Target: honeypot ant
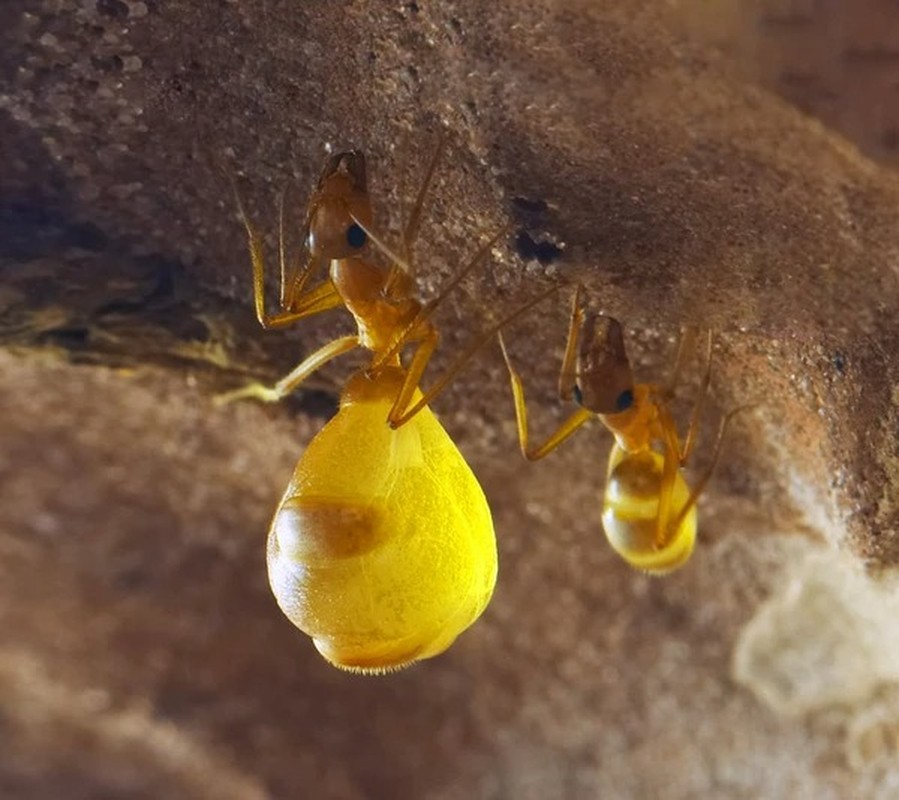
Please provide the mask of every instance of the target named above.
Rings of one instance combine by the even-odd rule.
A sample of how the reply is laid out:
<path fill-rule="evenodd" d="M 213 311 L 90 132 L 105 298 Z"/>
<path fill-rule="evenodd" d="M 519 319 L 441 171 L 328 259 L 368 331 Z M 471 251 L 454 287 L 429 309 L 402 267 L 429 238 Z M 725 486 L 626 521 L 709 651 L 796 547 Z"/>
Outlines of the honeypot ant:
<path fill-rule="evenodd" d="M 486 608 L 495 584 L 497 569 L 496 541 L 490 511 L 479 483 L 456 446 L 428 407 L 475 353 L 504 326 L 556 290 L 542 293 L 481 335 L 424 394 L 417 386 L 440 338 L 431 316 L 450 291 L 485 258 L 500 236 L 493 237 L 427 304 L 415 297 L 410 255 L 420 222 L 424 199 L 442 150 L 442 142 L 431 161 L 402 235 L 404 259 L 397 256 L 374 234 L 364 155 L 355 150 L 330 157 L 309 202 L 305 225 L 309 260 L 302 270 L 288 270 L 284 244 L 283 196 L 280 219 L 280 310 L 272 315 L 265 310 L 262 242 L 248 218 L 235 187 L 238 209 L 249 239 L 256 313 L 263 328 L 283 327 L 320 312 L 342 306 L 354 316 L 358 333 L 338 338 L 315 351 L 272 388 L 255 383 L 220 397 L 221 402 L 250 397 L 274 402 L 296 389 L 308 376 L 334 358 L 360 346 L 372 352 L 370 364 L 350 377 L 341 395 L 339 412 L 314 438 L 299 461 L 273 519 L 268 538 L 267 558 L 270 587 L 287 618 L 309 635 L 324 658 L 337 667 L 362 672 L 384 672 L 442 653 Z M 387 270 L 362 257 L 369 240 L 391 259 Z M 329 262 L 329 277 L 308 289 L 309 277 Z M 416 345 L 407 367 L 399 358 L 406 344 Z"/>
<path fill-rule="evenodd" d="M 609 456 L 602 516 L 604 531 L 613 549 L 630 565 L 647 573 L 666 574 L 683 565 L 693 552 L 696 536 L 696 505 L 719 459 L 724 432 L 733 416 L 745 408 L 734 409 L 722 418 L 709 468 L 691 490 L 681 472 L 694 448 L 699 421 L 709 387 L 711 372 L 712 338 L 708 331 L 704 374 L 685 439 L 681 441 L 669 405 L 687 352 L 698 332 L 691 328 L 681 337 L 671 378 L 666 386 L 635 383 L 626 351 L 621 323 L 612 318 L 585 311 L 582 302 L 582 287 L 578 287 L 573 298 L 568 332 L 557 392 L 562 400 L 573 400 L 578 406 L 541 445 L 530 446 L 525 396 L 521 376 L 513 367 L 501 332 L 498 336 L 512 386 L 520 448 L 525 458 L 533 462 L 548 455 L 585 423 L 596 416 L 616 439 Z"/>

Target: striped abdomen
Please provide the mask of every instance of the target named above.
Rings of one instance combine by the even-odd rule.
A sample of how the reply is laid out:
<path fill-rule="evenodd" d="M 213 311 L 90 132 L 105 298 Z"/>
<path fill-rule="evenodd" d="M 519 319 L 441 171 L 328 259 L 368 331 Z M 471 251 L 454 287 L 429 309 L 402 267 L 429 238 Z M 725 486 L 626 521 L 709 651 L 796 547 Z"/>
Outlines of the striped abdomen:
<path fill-rule="evenodd" d="M 650 573 L 661 574 L 672 571 L 685 563 L 693 551 L 696 533 L 696 508 L 693 504 L 684 516 L 682 512 L 690 497 L 690 490 L 679 470 L 674 477 L 667 530 L 659 531 L 658 516 L 662 486 L 663 454 L 650 450 L 634 453 L 627 453 L 616 445 L 611 452 L 602 516 L 605 533 L 611 545 L 631 566 Z"/>

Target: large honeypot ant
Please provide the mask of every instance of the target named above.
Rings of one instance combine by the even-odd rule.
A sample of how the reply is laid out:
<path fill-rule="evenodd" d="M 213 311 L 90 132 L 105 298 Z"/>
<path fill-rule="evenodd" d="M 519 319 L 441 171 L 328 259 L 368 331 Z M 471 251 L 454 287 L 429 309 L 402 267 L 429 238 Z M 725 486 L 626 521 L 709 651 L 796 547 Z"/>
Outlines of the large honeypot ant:
<path fill-rule="evenodd" d="M 309 202 L 305 225 L 309 261 L 302 269 L 289 269 L 285 253 L 282 197 L 280 235 L 280 310 L 272 315 L 265 310 L 262 242 L 234 191 L 249 241 L 257 318 L 265 328 L 280 328 L 314 314 L 342 306 L 353 315 L 358 331 L 323 345 L 271 388 L 256 383 L 221 396 L 221 402 L 250 397 L 272 402 L 286 396 L 327 362 L 358 347 L 371 351 L 371 363 L 350 377 L 341 395 L 339 411 L 313 439 L 299 461 L 273 519 L 268 538 L 267 562 L 271 588 L 286 617 L 310 636 L 323 658 L 342 669 L 382 673 L 443 652 L 484 611 L 492 594 L 497 574 L 496 542 L 490 510 L 477 478 L 428 406 L 479 349 L 503 327 L 556 289 L 543 293 L 483 333 L 425 393 L 418 385 L 440 337 L 430 317 L 449 292 L 485 258 L 499 237 L 492 238 L 428 304 L 415 297 L 410 255 L 425 197 L 441 152 L 436 150 L 403 232 L 403 258 L 398 257 L 374 234 L 364 155 L 355 150 L 330 157 Z M 387 270 L 362 256 L 369 241 L 391 259 Z M 308 288 L 309 280 L 328 263 L 328 277 Z M 406 344 L 416 347 L 406 366 L 400 358 Z"/>

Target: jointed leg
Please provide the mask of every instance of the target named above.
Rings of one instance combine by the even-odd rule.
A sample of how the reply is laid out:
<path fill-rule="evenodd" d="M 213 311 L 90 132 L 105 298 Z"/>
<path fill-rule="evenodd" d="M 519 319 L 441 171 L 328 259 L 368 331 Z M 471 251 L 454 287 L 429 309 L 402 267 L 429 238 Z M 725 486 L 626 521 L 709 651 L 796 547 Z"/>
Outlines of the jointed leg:
<path fill-rule="evenodd" d="M 280 272 L 279 303 L 282 310 L 289 308 L 293 295 L 293 289 L 297 287 L 299 268 L 288 270 L 285 248 L 284 217 L 284 210 L 287 191 L 287 184 L 280 194 L 279 209 L 279 260 Z"/>
<path fill-rule="evenodd" d="M 559 377 L 558 392 L 560 400 L 571 401 L 576 383 L 577 349 L 579 333 L 584 321 L 584 311 L 581 305 L 582 286 L 578 285 L 572 299 L 571 312 L 565 350 Z M 504 344 L 502 352 L 506 352 Z M 506 361 L 508 366 L 509 362 L 507 357 Z"/>
<path fill-rule="evenodd" d="M 406 421 L 411 415 L 403 419 L 403 412 L 409 406 L 423 374 L 439 342 L 439 334 L 435 328 L 430 327 L 416 349 L 406 372 L 403 384 L 391 409 L 388 416 L 388 424 L 394 428 Z"/>
<path fill-rule="evenodd" d="M 713 451 L 711 462 L 705 473 L 692 489 L 688 500 L 678 514 L 675 524 L 679 525 L 696 503 L 703 492 L 712 476 L 720 458 L 723 439 L 731 420 L 738 414 L 753 407 L 751 406 L 742 406 L 729 412 L 722 418 Z"/>
<path fill-rule="evenodd" d="M 253 398 L 266 402 L 275 402 L 294 391 L 303 381 L 329 361 L 353 349 L 358 346 L 358 337 L 354 335 L 340 338 L 328 343 L 311 354 L 292 371 L 273 386 L 269 387 L 259 383 L 253 383 L 239 389 L 219 395 L 215 399 L 215 403 L 220 405 L 242 399 Z"/>
<path fill-rule="evenodd" d="M 441 135 L 436 148 L 429 163 L 422 183 L 413 205 L 408 221 L 404 220 L 404 207 L 400 209 L 402 229 L 402 260 L 391 258 L 391 266 L 385 284 L 384 291 L 387 296 L 392 296 L 402 275 L 411 280 L 414 276 L 414 269 L 413 247 L 419 228 L 426 195 L 431 183 L 445 146 L 445 137 Z"/>
<path fill-rule="evenodd" d="M 409 275 L 411 270 L 404 258 L 399 255 L 363 221 L 354 215 L 350 214 L 351 219 L 364 231 L 367 237 L 375 247 L 383 253 L 390 261 L 392 266 L 383 292 L 387 294 L 389 280 L 396 269 L 396 275 Z"/>
<path fill-rule="evenodd" d="M 668 542 L 670 534 L 676 531 L 676 527 L 670 524 L 673 497 L 680 471 L 679 450 L 679 444 L 676 428 L 674 421 L 665 405 L 659 405 L 659 422 L 662 431 L 663 463 L 659 489 L 659 500 L 656 519 L 657 526 L 655 539 L 657 546 L 662 547 Z"/>
<path fill-rule="evenodd" d="M 707 335 L 706 361 L 705 369 L 698 396 L 692 412 L 689 426 L 679 458 L 680 465 L 684 466 L 689 458 L 695 445 L 699 422 L 709 390 L 711 374 L 712 346 L 712 334 L 710 329 Z"/>
<path fill-rule="evenodd" d="M 435 312 L 439 306 L 446 298 L 473 269 L 486 258 L 492 248 L 505 231 L 504 229 L 499 232 L 476 253 L 469 263 L 461 269 L 442 287 L 437 296 L 425 304 L 395 340 L 390 348 L 379 356 L 372 364 L 371 369 L 376 370 L 387 363 L 396 356 L 408 341 Z"/>
<path fill-rule="evenodd" d="M 254 300 L 257 319 L 265 329 L 283 327 L 303 318 L 340 305 L 342 301 L 329 280 L 322 282 L 308 292 L 298 294 L 284 285 L 285 280 L 301 288 L 313 270 L 320 266 L 317 262 L 311 261 L 303 268 L 292 282 L 288 277 L 284 257 L 283 232 L 283 215 L 282 222 L 280 253 L 281 257 L 280 270 L 282 283 L 280 293 L 282 307 L 279 313 L 271 315 L 265 309 L 263 242 L 248 219 L 237 188 L 232 177 L 232 186 L 239 213 L 247 233 L 253 273 Z"/>
<path fill-rule="evenodd" d="M 501 332 L 498 336 L 504 359 L 509 373 L 515 409 L 518 434 L 521 452 L 528 461 L 535 461 L 543 458 L 555 449 L 587 421 L 593 417 L 593 413 L 583 408 L 578 408 L 541 444 L 535 447 L 529 446 L 528 424 L 526 403 L 523 385 L 520 375 L 512 366 Z"/>
<path fill-rule="evenodd" d="M 679 337 L 678 346 L 672 371 L 662 390 L 662 397 L 667 400 L 672 398 L 676 388 L 683 368 L 688 356 L 692 353 L 695 348 L 695 344 L 699 331 L 696 326 L 690 325 L 683 328 Z"/>
<path fill-rule="evenodd" d="M 295 300 L 283 316 L 284 321 L 279 324 L 285 325 L 300 319 L 328 310 L 342 306 L 343 300 L 330 280 L 326 280 L 312 287 Z"/>
<path fill-rule="evenodd" d="M 533 307 L 557 291 L 561 286 L 555 286 L 523 305 L 481 334 L 450 367 L 423 395 L 417 402 L 407 407 L 421 379 L 428 360 L 433 352 L 433 346 L 427 354 L 427 358 L 418 358 L 418 353 L 414 356 L 406 375 L 402 395 L 405 399 L 404 403 L 396 402 L 387 420 L 391 428 L 398 428 L 414 416 L 423 408 L 432 402 L 461 371 L 474 356 L 504 327 L 520 317 Z"/>
<path fill-rule="evenodd" d="M 286 253 L 286 240 L 284 230 L 284 208 L 287 188 L 281 194 L 279 206 L 279 245 L 280 287 L 279 296 L 281 311 L 290 314 L 296 314 L 302 311 L 302 316 L 308 316 L 341 304 L 340 298 L 333 289 L 330 280 L 325 280 L 308 292 L 303 290 L 314 271 L 322 271 L 325 265 L 322 261 L 311 259 L 301 267 L 298 258 L 291 259 L 293 263 L 289 265 Z M 317 308 L 318 294 L 326 287 L 332 290 L 335 302 L 325 308 Z M 300 317 L 294 317 L 289 321 L 294 321 Z"/>
<path fill-rule="evenodd" d="M 411 267 L 413 263 L 412 248 L 419 229 L 426 195 L 431 184 L 437 167 L 442 157 L 446 142 L 445 136 L 441 134 L 436 148 L 429 163 L 421 186 L 412 209 L 409 219 L 404 228 L 403 235 L 404 254 Z"/>

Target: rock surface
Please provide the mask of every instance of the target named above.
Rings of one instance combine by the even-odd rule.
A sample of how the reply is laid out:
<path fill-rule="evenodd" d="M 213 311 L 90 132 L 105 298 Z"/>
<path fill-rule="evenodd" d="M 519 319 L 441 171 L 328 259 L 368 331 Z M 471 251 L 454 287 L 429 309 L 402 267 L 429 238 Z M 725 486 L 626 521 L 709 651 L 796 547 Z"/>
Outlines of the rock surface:
<path fill-rule="evenodd" d="M 887 576 L 899 560 L 899 181 L 891 167 L 890 118 L 871 120 L 866 99 L 895 88 L 898 40 L 885 3 L 864 2 L 852 23 L 811 3 L 727 3 L 713 22 L 704 2 L 525 2 L 489 8 L 472 0 L 434 4 L 266 0 L 176 5 L 145 0 L 11 0 L 0 7 L 0 443 L 0 792 L 4 797 L 265 798 L 895 797 L 896 657 L 838 660 L 831 682 L 796 672 L 795 663 L 824 664 L 836 630 L 858 629 L 892 584 L 851 570 Z M 497 352 L 490 350 L 435 404 L 492 500 L 500 545 L 500 584 L 488 614 L 443 657 L 387 679 L 361 679 L 329 669 L 278 613 L 266 587 L 263 546 L 266 524 L 296 458 L 330 410 L 349 364 L 335 364 L 306 392 L 278 407 L 212 406 L 211 395 L 253 377 L 270 381 L 349 322 L 338 312 L 290 332 L 262 333 L 253 321 L 245 245 L 225 174 L 237 173 L 255 220 L 275 232 L 278 194 L 288 179 L 298 209 L 328 147 L 362 147 L 369 155 L 380 226 L 390 234 L 443 124 L 452 137 L 417 250 L 422 293 L 429 297 L 488 234 L 509 223 L 513 230 L 488 267 L 441 309 L 442 347 L 437 372 L 485 321 L 553 282 L 583 282 L 595 304 L 625 322 L 638 377 L 663 379 L 682 322 L 714 327 L 714 401 L 692 470 L 706 468 L 717 415 L 744 404 L 701 510 L 700 546 L 688 567 L 663 581 L 632 573 L 608 550 L 597 519 L 607 439 L 594 428 L 533 467 L 517 458 L 508 388 Z M 564 296 L 527 317 L 510 336 L 541 431 L 562 417 L 553 393 L 568 304 Z M 795 596 L 810 597 L 808 624 L 780 612 Z M 692 369 L 675 406 L 684 421 L 698 376 Z M 788 658 L 769 656 L 795 630 L 803 634 Z M 840 680 L 868 687 L 861 695 L 832 699 Z M 841 64 L 827 58 L 826 35 L 840 35 Z M 805 64 L 806 81 L 781 80 L 795 62 Z"/>

